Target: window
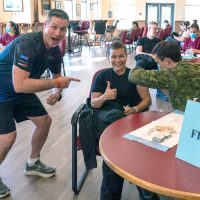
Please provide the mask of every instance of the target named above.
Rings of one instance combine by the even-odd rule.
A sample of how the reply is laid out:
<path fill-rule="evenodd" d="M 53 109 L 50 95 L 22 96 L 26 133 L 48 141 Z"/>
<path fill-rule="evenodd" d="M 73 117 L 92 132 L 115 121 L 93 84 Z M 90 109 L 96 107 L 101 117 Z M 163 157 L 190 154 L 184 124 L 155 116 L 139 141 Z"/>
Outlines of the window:
<path fill-rule="evenodd" d="M 114 11 L 113 15 L 114 19 L 120 20 L 119 21 L 118 28 L 121 29 L 130 29 L 132 26 L 132 21 L 136 20 L 135 19 L 135 0 L 117 0 L 116 5 L 116 12 Z M 124 11 L 126 11 L 126 14 L 124 14 Z M 112 7 L 111 10 L 113 10 Z"/>
<path fill-rule="evenodd" d="M 192 24 L 192 22 L 195 18 L 196 19 L 198 20 L 199 18 L 197 14 L 199 12 L 200 8 L 200 1 L 198 0 L 186 0 L 185 11 L 185 21 L 190 21 L 190 24 Z M 199 21 L 198 22 L 199 24 Z"/>
<path fill-rule="evenodd" d="M 98 0 L 94 1 L 93 2 L 93 15 L 94 19 L 98 19 L 99 15 L 98 12 L 99 14 L 98 7 Z"/>
<path fill-rule="evenodd" d="M 81 20 L 87 19 L 87 0 L 81 0 Z"/>
<path fill-rule="evenodd" d="M 65 0 L 64 3 L 64 9 L 67 13 L 69 16 L 70 20 L 74 19 L 73 18 L 73 4 L 72 0 Z"/>

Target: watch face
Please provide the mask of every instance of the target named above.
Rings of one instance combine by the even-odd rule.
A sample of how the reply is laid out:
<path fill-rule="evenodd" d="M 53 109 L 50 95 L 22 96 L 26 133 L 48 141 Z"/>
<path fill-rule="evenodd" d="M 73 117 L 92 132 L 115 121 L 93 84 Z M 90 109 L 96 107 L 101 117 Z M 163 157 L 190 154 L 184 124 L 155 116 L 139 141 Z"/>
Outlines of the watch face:
<path fill-rule="evenodd" d="M 60 96 L 58 100 L 59 102 L 62 98 L 62 94 L 60 94 Z"/>
<path fill-rule="evenodd" d="M 137 108 L 135 105 L 132 109 L 134 113 L 135 113 L 139 112 L 138 108 Z"/>

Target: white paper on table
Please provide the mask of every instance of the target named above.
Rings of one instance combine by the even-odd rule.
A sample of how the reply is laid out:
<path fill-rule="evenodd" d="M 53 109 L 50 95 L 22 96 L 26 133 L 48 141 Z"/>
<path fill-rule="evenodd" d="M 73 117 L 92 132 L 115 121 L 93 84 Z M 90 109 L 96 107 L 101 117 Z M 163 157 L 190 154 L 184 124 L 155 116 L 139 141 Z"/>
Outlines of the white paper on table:
<path fill-rule="evenodd" d="M 169 148 L 171 148 L 177 144 L 179 139 L 180 134 L 183 120 L 183 114 L 179 114 L 173 112 L 165 116 L 142 127 L 129 133 L 125 134 L 126 136 L 124 137 L 129 138 L 131 138 L 131 136 L 135 136 L 142 139 L 150 142 L 154 143 L 156 142 L 152 142 L 152 138 L 156 135 L 158 135 L 161 133 L 158 131 L 149 131 L 155 128 L 157 126 L 172 126 L 176 132 L 175 133 L 171 133 L 171 137 L 167 139 L 164 139 L 164 141 L 157 144 L 160 144 Z"/>

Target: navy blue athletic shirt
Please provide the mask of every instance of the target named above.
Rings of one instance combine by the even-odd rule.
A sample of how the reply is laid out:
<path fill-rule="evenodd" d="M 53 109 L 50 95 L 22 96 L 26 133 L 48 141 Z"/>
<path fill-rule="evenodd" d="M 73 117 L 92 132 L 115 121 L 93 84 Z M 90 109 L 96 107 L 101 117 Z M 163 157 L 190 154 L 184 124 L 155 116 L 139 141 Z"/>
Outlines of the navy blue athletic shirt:
<path fill-rule="evenodd" d="M 61 53 L 59 47 L 52 48 L 47 50 L 44 45 L 43 36 L 42 32 L 36 32 L 32 33 L 28 33 L 17 38 L 8 45 L 0 54 L 0 102 L 5 102 L 21 97 L 25 94 L 15 92 L 13 87 L 12 76 L 12 69 L 14 64 L 23 70 L 31 73 L 29 77 L 35 79 L 39 79 L 48 67 L 52 73 L 57 74 L 61 72 L 61 62 L 62 58 Z"/>

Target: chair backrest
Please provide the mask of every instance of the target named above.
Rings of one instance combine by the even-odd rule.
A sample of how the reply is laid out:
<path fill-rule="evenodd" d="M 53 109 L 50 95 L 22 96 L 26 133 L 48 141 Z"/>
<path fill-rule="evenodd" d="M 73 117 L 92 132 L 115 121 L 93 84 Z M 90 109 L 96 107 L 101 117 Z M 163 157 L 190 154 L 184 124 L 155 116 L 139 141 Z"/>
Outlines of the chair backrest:
<path fill-rule="evenodd" d="M 122 32 L 121 35 L 120 40 L 124 43 L 126 41 L 127 31 L 128 30 L 126 30 Z"/>
<path fill-rule="evenodd" d="M 80 30 L 80 25 L 79 27 L 80 21 L 71 21 L 70 24 L 71 28 L 73 31 L 78 30 Z"/>
<path fill-rule="evenodd" d="M 140 37 L 140 32 L 141 28 L 137 28 L 136 31 L 136 35 L 134 41 L 137 41 Z"/>
<path fill-rule="evenodd" d="M 137 33 L 137 29 L 135 29 L 131 31 L 129 38 L 130 43 L 131 43 L 136 40 Z"/>
<path fill-rule="evenodd" d="M 91 93 L 93 84 L 98 74 L 106 70 L 108 68 L 105 68 L 101 69 L 95 72 L 93 76 L 90 89 L 89 96 L 91 99 Z"/>
<path fill-rule="evenodd" d="M 149 27 L 145 26 L 143 32 L 142 37 L 146 37 L 147 36 L 148 28 Z"/>
<path fill-rule="evenodd" d="M 94 30 L 96 34 L 105 34 L 106 26 L 106 24 L 107 20 L 97 20 L 95 21 Z"/>
<path fill-rule="evenodd" d="M 67 40 L 65 36 L 62 41 L 61 39 L 61 41 L 59 45 L 61 52 L 62 57 L 64 57 L 66 48 Z"/>
<path fill-rule="evenodd" d="M 141 38 L 143 34 L 144 30 L 144 26 L 140 28 L 139 34 L 139 38 Z"/>
<path fill-rule="evenodd" d="M 90 22 L 88 21 L 82 21 L 81 24 L 80 29 L 83 30 L 88 30 L 90 26 Z"/>
<path fill-rule="evenodd" d="M 119 23 L 119 20 L 115 20 L 113 24 L 114 30 L 117 28 L 117 24 Z"/>
<path fill-rule="evenodd" d="M 163 35 L 163 39 L 165 39 L 170 35 L 172 30 L 172 26 L 170 26 L 166 28 L 165 27 Z"/>
<path fill-rule="evenodd" d="M 158 39 L 163 40 L 164 29 L 162 27 L 159 31 L 157 38 L 158 36 Z"/>
<path fill-rule="evenodd" d="M 119 20 L 115 20 L 113 23 L 113 25 L 108 25 L 106 29 L 107 32 L 114 32 L 116 30 L 118 22 L 119 22 Z"/>

